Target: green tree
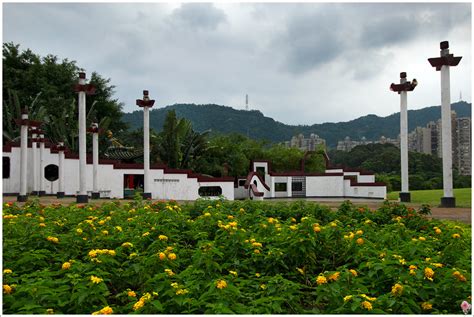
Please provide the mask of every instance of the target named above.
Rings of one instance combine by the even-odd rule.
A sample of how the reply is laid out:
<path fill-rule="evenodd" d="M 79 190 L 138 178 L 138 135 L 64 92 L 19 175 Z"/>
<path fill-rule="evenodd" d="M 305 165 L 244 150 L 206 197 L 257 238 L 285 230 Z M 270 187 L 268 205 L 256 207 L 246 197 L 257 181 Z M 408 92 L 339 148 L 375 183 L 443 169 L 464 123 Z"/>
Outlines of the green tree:
<path fill-rule="evenodd" d="M 65 59 L 59 60 L 58 56 L 50 55 L 42 57 L 34 53 L 29 49 L 21 50 L 19 45 L 12 43 L 3 43 L 3 95 L 2 106 L 4 115 L 3 120 L 4 124 L 17 114 L 15 109 L 28 106 L 33 118 L 44 122 L 44 128 L 47 137 L 54 142 L 65 141 L 66 145 L 74 151 L 77 150 L 77 95 L 72 88 L 77 83 L 78 73 L 83 70 L 77 66 L 75 61 Z M 103 129 L 124 130 L 127 126 L 121 121 L 122 115 L 122 104 L 112 98 L 114 86 L 110 85 L 110 79 L 105 79 L 93 71 L 89 81 L 96 86 L 96 94 L 87 98 L 86 110 L 88 114 L 88 126 L 94 117 Z M 3 138 L 4 142 L 13 139 L 18 136 L 18 132 L 13 129 L 9 129 Z"/>

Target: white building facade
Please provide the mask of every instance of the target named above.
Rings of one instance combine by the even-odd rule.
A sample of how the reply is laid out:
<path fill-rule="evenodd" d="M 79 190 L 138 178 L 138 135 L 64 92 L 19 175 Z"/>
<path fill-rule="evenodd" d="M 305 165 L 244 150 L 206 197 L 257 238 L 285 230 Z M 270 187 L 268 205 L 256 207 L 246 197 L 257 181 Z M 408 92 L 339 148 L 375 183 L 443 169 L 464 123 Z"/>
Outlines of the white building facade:
<path fill-rule="evenodd" d="M 162 165 L 152 165 L 150 171 L 152 199 L 179 200 L 193 200 L 203 197 L 216 197 L 221 195 L 230 200 L 234 200 L 234 177 L 213 178 L 194 173 L 189 170 L 175 170 Z M 117 161 L 100 159 L 98 172 L 98 189 L 101 198 L 124 198 L 127 193 L 143 186 L 143 164 L 124 164 Z M 18 193 L 20 188 L 20 146 L 11 145 L 3 147 L 3 195 L 13 195 Z M 79 186 L 79 160 L 77 154 L 66 153 L 64 161 L 64 191 L 66 196 L 74 196 L 78 194 Z M 45 167 L 45 193 L 54 195 L 59 191 L 58 178 L 54 173 L 58 166 L 59 157 L 58 152 L 47 146 L 44 152 L 43 163 Z M 92 191 L 93 170 L 92 157 L 88 155 L 86 167 L 86 188 L 90 195 Z M 27 192 L 33 192 L 33 166 L 32 155 L 28 155 Z M 28 152 L 33 151 L 30 145 Z"/>

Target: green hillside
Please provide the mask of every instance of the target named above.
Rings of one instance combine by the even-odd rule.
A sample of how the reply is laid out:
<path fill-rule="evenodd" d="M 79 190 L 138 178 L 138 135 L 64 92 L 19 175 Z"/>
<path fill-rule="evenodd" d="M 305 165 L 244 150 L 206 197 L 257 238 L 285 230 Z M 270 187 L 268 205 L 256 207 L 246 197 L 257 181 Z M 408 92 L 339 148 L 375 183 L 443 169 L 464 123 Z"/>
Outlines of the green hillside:
<path fill-rule="evenodd" d="M 210 130 L 214 132 L 227 133 L 233 132 L 243 134 L 255 139 L 264 139 L 273 142 L 280 142 L 290 140 L 292 136 L 302 132 L 306 136 L 314 132 L 326 140 L 329 147 L 335 147 L 338 141 L 348 136 L 355 140 L 365 136 L 369 140 L 377 140 L 382 136 L 396 138 L 399 132 L 399 112 L 386 117 L 379 117 L 375 115 L 369 115 L 346 122 L 314 124 L 310 126 L 306 125 L 287 125 L 265 116 L 259 111 L 255 110 L 247 111 L 234 109 L 230 107 L 215 105 L 176 104 L 150 111 L 150 126 L 157 131 L 161 131 L 166 112 L 174 109 L 178 117 L 184 117 L 190 120 L 197 132 Z M 416 110 L 408 110 L 409 126 L 409 132 L 418 126 L 424 126 L 430 121 L 437 121 L 440 117 L 440 106 L 434 106 Z M 128 123 L 131 129 L 141 128 L 143 123 L 142 112 L 137 110 L 131 113 L 124 113 L 123 121 Z M 452 110 L 456 111 L 458 117 L 471 116 L 471 104 L 464 102 L 452 103 Z"/>

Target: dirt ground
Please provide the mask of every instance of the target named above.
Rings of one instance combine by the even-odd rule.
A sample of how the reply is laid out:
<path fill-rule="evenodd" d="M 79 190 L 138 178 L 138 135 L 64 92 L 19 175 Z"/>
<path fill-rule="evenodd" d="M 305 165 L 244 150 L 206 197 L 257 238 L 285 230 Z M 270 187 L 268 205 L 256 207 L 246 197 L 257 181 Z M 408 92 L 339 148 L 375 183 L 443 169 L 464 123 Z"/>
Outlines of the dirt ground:
<path fill-rule="evenodd" d="M 448 208 L 432 207 L 431 210 L 432 213 L 431 218 L 453 220 L 460 221 L 468 224 L 472 224 L 472 215 L 471 208 Z M 62 199 L 58 199 L 54 196 L 46 196 L 38 198 L 42 204 L 46 204 L 59 203 L 67 205 L 73 203 L 76 201 L 74 197 L 67 197 Z M 358 206 L 366 206 L 372 209 L 379 208 L 384 201 L 376 200 L 353 199 L 351 202 Z M 336 209 L 345 199 L 320 199 L 308 198 L 307 201 L 313 201 L 320 204 L 327 205 L 334 209 Z M 16 197 L 10 196 L 3 196 L 3 202 L 16 202 Z M 89 200 L 90 203 L 99 205 L 110 200 L 100 199 L 102 200 Z M 269 200 L 270 202 L 285 201 L 293 201 L 298 199 L 280 199 L 276 200 Z M 409 203 L 407 205 L 416 209 L 421 205 Z M 126 202 L 131 200 L 119 200 L 122 202 Z M 34 199 L 31 196 L 30 199 Z"/>

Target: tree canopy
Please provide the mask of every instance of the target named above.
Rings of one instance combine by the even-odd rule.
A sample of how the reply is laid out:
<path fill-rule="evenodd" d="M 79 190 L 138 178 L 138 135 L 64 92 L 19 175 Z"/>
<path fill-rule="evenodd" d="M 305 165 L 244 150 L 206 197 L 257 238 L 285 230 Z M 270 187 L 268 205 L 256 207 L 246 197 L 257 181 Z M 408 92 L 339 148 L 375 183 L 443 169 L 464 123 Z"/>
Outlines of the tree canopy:
<path fill-rule="evenodd" d="M 8 128 L 3 133 L 3 141 L 12 140 L 19 136 L 19 130 L 10 124 L 12 120 L 18 118 L 20 108 L 28 107 L 32 119 L 43 121 L 46 137 L 55 142 L 64 141 L 71 150 L 77 150 L 77 117 L 78 113 L 77 96 L 73 89 L 78 79 L 78 73 L 84 70 L 67 58 L 61 60 L 56 56 L 49 54 L 43 57 L 34 53 L 29 49 L 21 50 L 19 44 L 9 43 L 3 43 L 3 98 L 2 102 L 3 112 L 3 125 Z M 110 80 L 103 77 L 95 72 L 91 72 L 89 82 L 96 87 L 96 94 L 87 98 L 86 109 L 88 116 L 88 125 L 94 119 L 99 122 L 101 128 L 117 131 L 126 129 L 126 125 L 122 120 L 122 105 L 118 100 L 113 98 L 114 86 L 110 84 Z M 105 142 L 103 136 L 101 142 Z"/>

